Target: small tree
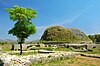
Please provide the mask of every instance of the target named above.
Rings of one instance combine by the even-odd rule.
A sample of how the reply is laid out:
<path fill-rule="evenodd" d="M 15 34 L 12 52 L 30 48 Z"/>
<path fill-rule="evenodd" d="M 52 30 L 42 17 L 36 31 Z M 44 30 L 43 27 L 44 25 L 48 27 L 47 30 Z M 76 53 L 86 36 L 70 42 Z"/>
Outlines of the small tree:
<path fill-rule="evenodd" d="M 36 28 L 32 22 L 29 20 L 32 20 L 32 18 L 35 18 L 37 13 L 37 11 L 30 8 L 26 8 L 15 6 L 12 8 L 8 8 L 6 9 L 9 13 L 11 21 L 12 19 L 15 23 L 16 22 L 14 26 L 11 30 L 9 30 L 8 34 L 12 34 L 17 37 L 19 41 L 18 44 L 20 44 L 20 56 L 22 53 L 22 43 L 24 43 L 26 37 L 27 39 L 31 34 L 35 34 L 36 32 Z"/>

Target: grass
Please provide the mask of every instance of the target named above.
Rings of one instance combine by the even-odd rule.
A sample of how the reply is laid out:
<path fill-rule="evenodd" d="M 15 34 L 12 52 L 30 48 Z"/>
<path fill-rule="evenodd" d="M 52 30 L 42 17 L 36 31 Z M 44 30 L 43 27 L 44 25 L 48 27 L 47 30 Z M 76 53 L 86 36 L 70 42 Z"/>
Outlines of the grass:
<path fill-rule="evenodd" d="M 85 57 L 81 56 L 74 56 L 76 57 L 65 58 L 61 60 L 53 60 L 49 62 L 40 62 L 31 64 L 30 66 L 99 66 L 100 64 L 100 59 L 96 58 Z"/>
<path fill-rule="evenodd" d="M 83 53 L 94 54 L 99 54 L 100 56 L 100 48 L 95 48 L 91 49 L 92 51 L 93 52 L 88 51 Z"/>
<path fill-rule="evenodd" d="M 71 60 L 75 58 L 73 57 L 69 58 L 66 58 L 58 60 L 60 59 L 56 59 L 48 62 L 39 62 L 33 63 L 29 66 L 62 66 L 61 61 L 61 60 L 65 61 L 63 60 Z"/>

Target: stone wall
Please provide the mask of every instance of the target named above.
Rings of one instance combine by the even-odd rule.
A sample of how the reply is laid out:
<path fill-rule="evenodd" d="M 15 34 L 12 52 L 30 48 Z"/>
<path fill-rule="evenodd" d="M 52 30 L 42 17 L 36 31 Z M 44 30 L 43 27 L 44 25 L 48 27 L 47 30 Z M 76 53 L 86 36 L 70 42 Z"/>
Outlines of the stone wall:
<path fill-rule="evenodd" d="M 96 47 L 96 45 L 94 44 L 65 44 L 66 48 L 67 47 L 79 48 L 84 47 L 82 48 L 90 49 Z M 100 46 L 99 45 L 99 47 L 100 47 Z"/>
<path fill-rule="evenodd" d="M 31 47 L 45 47 L 45 45 L 43 44 L 22 44 L 22 50 L 26 50 Z M 14 50 L 18 50 L 16 51 L 20 50 L 20 45 L 18 44 L 13 44 L 11 49 Z"/>
<path fill-rule="evenodd" d="M 79 52 L 62 52 L 60 51 L 58 52 L 46 54 L 36 54 L 32 55 L 22 56 L 10 55 L 6 53 L 2 53 L 0 56 L 0 60 L 4 63 L 4 66 L 30 66 L 31 63 L 40 62 L 47 62 L 52 60 L 57 59 L 65 58 L 73 56 L 80 54 Z"/>

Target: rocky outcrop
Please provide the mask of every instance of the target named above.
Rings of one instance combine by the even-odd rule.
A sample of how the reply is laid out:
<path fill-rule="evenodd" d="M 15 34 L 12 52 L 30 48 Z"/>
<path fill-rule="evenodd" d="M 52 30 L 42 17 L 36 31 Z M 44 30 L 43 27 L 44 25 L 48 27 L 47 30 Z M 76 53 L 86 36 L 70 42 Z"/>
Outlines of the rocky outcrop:
<path fill-rule="evenodd" d="M 85 33 L 76 28 L 72 28 L 70 29 L 74 34 L 74 35 L 78 36 L 82 41 L 91 41 L 89 37 L 88 36 L 87 37 Z"/>

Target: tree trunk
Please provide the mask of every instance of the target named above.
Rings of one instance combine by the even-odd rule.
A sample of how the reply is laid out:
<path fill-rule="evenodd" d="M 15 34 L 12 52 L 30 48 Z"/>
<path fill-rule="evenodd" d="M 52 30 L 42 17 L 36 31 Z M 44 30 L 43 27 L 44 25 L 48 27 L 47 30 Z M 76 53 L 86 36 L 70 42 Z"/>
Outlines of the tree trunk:
<path fill-rule="evenodd" d="M 22 44 L 20 42 L 20 55 L 22 55 Z"/>
<path fill-rule="evenodd" d="M 19 38 L 19 43 L 17 44 L 20 44 L 20 55 L 22 55 L 22 43 L 24 43 L 24 39 L 23 38 Z"/>

